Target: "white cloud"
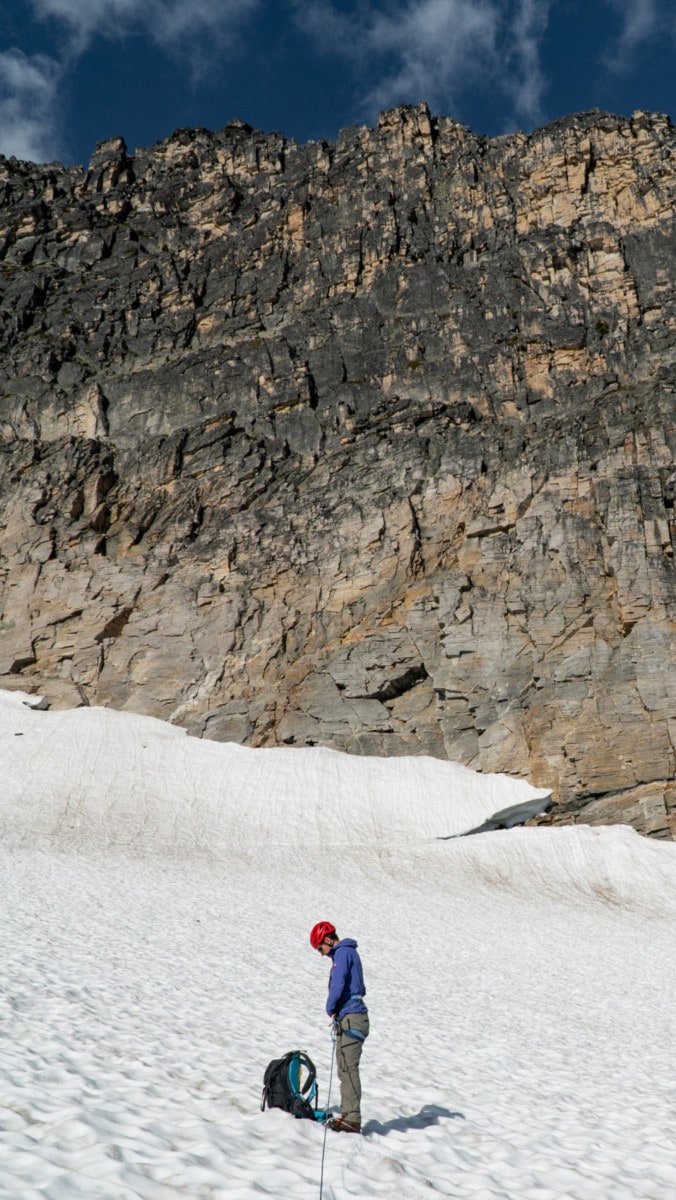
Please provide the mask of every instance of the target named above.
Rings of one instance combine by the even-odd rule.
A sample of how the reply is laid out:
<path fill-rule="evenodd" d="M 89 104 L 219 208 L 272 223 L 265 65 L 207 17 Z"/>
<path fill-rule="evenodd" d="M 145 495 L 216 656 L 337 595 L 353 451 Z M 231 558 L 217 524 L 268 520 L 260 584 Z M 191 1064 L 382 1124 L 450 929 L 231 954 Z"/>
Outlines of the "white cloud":
<path fill-rule="evenodd" d="M 424 99 L 451 112 L 460 107 L 463 91 L 478 80 L 503 92 L 513 103 L 512 117 L 535 122 L 542 117 L 542 97 L 547 84 L 540 65 L 540 43 L 547 24 L 550 0 L 397 0 L 367 0 L 350 13 L 338 9 L 332 0 L 310 0 L 309 4 L 296 3 L 297 25 L 312 37 L 320 48 L 328 46 L 351 62 L 358 75 L 376 82 L 365 82 L 363 110 L 371 116 L 382 107 Z"/>
<path fill-rule="evenodd" d="M 38 19 L 57 21 L 68 33 L 70 54 L 79 56 L 96 37 L 117 38 L 131 32 L 142 31 L 164 49 L 192 54 L 196 45 L 206 39 L 215 40 L 219 46 L 233 37 L 239 25 L 259 7 L 261 0 L 32 0 L 33 11 Z"/>
<path fill-rule="evenodd" d="M 43 162 L 52 160 L 59 152 L 59 140 L 57 130 L 57 100 L 61 69 L 57 62 L 41 54 L 30 58 L 18 49 L 11 49 L 0 53 L 0 153 L 31 161 Z"/>
<path fill-rule="evenodd" d="M 540 63 L 540 46 L 548 23 L 550 0 L 519 0 L 511 28 L 511 56 L 508 55 L 507 64 L 513 66 L 502 80 L 513 99 L 515 116 L 531 124 L 536 124 L 544 119 L 542 102 L 547 83 Z"/>
<path fill-rule="evenodd" d="M 662 23 L 663 15 L 665 25 L 667 13 L 661 14 L 657 0 L 605 0 L 619 14 L 622 22 L 620 34 L 613 46 L 611 46 L 604 56 L 605 65 L 612 71 L 622 73 L 631 69 L 635 53 L 641 44 L 652 40 Z"/>
<path fill-rule="evenodd" d="M 118 39 L 130 33 L 142 32 L 164 50 L 188 60 L 195 76 L 235 38 L 238 28 L 261 4 L 263 0 L 30 0 L 35 19 L 55 24 L 61 43 L 59 62 L 44 55 L 27 56 L 17 47 L 0 53 L 0 153 L 34 161 L 48 161 L 63 152 L 58 135 L 59 89 L 65 77 L 95 38 Z"/>
<path fill-rule="evenodd" d="M 298 9 L 298 24 L 314 37 L 320 45 L 331 42 L 338 51 L 361 67 L 371 68 L 374 55 L 384 57 L 389 64 L 379 79 L 369 87 L 364 96 L 364 107 L 372 111 L 404 101 L 417 101 L 424 98 L 434 103 L 452 94 L 485 62 L 494 58 L 499 11 L 494 0 L 418 0 L 405 6 L 389 4 L 385 11 L 369 3 L 353 15 L 337 11 L 331 3 L 320 0 Z"/>

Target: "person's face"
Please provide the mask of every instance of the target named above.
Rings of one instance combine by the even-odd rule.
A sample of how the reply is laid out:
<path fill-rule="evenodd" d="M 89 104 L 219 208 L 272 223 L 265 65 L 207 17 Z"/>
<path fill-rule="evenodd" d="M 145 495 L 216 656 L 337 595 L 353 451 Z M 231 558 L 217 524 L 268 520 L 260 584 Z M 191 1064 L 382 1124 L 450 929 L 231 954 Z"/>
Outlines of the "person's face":
<path fill-rule="evenodd" d="M 332 947 L 332 943 L 328 939 L 324 939 L 318 947 L 318 950 L 321 955 L 324 956 L 329 953 L 329 952 Z"/>

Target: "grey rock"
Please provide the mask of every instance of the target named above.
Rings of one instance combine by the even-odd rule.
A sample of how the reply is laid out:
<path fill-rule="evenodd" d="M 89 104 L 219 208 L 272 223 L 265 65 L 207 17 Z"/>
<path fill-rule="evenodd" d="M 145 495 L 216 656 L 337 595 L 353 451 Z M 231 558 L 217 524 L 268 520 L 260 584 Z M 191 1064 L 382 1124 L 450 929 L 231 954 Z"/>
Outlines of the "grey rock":
<path fill-rule="evenodd" d="M 533 821 L 538 817 L 552 809 L 553 801 L 547 797 L 520 803 L 499 811 L 478 826 L 472 828 L 461 834 L 451 835 L 437 840 L 450 840 L 456 837 L 462 837 L 487 832 L 511 829 Z"/>
<path fill-rule="evenodd" d="M 628 120 L 596 111 L 567 118 L 534 133 L 489 140 L 421 105 L 383 113 L 376 129 L 345 129 L 336 142 L 300 145 L 235 121 L 221 131 L 185 130 L 131 156 L 120 137 L 99 144 L 87 171 L 0 160 L 0 680 L 44 696 L 52 705 L 109 704 L 182 722 L 192 734 L 263 745 L 324 744 L 359 754 L 431 754 L 529 778 L 555 797 L 550 820 L 605 819 L 614 811 L 653 836 L 673 836 L 676 727 L 674 390 L 675 133 L 667 117 L 640 113 Z"/>

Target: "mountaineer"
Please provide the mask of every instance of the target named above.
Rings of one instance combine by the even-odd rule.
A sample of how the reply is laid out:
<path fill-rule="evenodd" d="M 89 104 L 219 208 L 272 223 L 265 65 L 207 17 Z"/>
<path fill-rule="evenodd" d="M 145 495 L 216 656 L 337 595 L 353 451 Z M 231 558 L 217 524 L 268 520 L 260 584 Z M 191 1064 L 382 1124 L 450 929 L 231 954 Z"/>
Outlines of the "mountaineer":
<path fill-rule="evenodd" d="M 322 920 L 314 926 L 310 934 L 310 941 L 313 948 L 332 960 L 329 982 L 326 1010 L 333 1023 L 336 1041 L 336 1059 L 341 1091 L 341 1116 L 330 1119 L 329 1127 L 337 1132 L 361 1133 L 361 1083 L 359 1073 L 359 1065 L 364 1042 L 369 1032 L 369 1016 L 364 1000 L 365 989 L 362 966 L 355 939 L 348 938 L 340 939 L 333 924 Z"/>

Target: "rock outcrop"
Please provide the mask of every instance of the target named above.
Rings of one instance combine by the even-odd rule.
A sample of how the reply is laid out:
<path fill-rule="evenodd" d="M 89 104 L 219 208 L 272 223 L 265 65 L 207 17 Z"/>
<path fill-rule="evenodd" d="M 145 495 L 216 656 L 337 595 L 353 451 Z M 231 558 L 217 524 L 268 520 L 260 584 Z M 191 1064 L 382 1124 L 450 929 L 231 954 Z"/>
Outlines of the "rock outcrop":
<path fill-rule="evenodd" d="M 675 836 L 676 657 L 674 647 L 675 134 L 668 118 L 641 113 L 626 121 L 597 111 L 560 121 L 533 134 L 487 140 L 421 106 L 385 112 L 376 129 L 348 128 L 335 143 L 299 145 L 236 122 L 218 133 L 190 129 L 131 156 L 120 138 L 100 144 L 87 171 L 4 161 L 0 165 L 0 497 L 0 685 L 40 691 L 56 704 L 108 704 L 181 722 L 197 735 L 264 745 L 325 744 L 360 754 L 432 754 L 488 771 L 514 772 L 554 791 L 554 819 L 627 820 L 655 836 Z"/>

